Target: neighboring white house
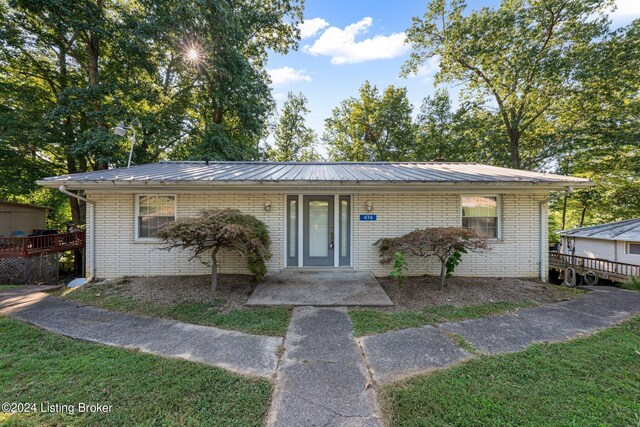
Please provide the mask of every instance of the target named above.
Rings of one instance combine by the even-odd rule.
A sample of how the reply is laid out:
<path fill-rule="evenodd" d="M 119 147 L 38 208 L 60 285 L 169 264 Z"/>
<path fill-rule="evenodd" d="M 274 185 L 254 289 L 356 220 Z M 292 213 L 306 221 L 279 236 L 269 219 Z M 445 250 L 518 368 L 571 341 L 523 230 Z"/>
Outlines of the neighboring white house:
<path fill-rule="evenodd" d="M 562 236 L 561 251 L 566 254 L 596 259 L 600 259 L 622 263 L 640 265 L 640 218 L 627 220 L 561 231 L 557 232 Z"/>
<path fill-rule="evenodd" d="M 288 268 L 350 268 L 388 275 L 391 266 L 380 264 L 375 242 L 382 237 L 398 236 L 419 228 L 443 226 L 467 226 L 492 239 L 490 252 L 465 255 L 455 274 L 471 276 L 547 277 L 547 206 L 549 192 L 592 186 L 586 179 L 466 163 L 346 163 L 202 162 L 165 162 L 48 178 L 37 182 L 41 185 L 62 190 L 83 190 L 88 201 L 87 246 L 88 276 L 109 277 L 129 275 L 179 275 L 208 274 L 208 267 L 197 260 L 189 261 L 190 252 L 165 251 L 152 234 L 162 225 L 180 218 L 195 216 L 207 208 L 234 208 L 257 217 L 269 227 L 273 257 L 267 265 L 270 272 Z M 247 273 L 244 259 L 225 253 L 219 263 L 221 273 Z M 438 273 L 435 259 L 428 271 L 412 270 L 413 274 Z"/>

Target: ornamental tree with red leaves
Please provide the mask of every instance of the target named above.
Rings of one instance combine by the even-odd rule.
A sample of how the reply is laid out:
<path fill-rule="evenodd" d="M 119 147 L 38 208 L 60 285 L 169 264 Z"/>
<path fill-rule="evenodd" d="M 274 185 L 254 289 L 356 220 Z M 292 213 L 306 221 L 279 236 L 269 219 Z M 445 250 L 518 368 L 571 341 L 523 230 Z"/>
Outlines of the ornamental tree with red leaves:
<path fill-rule="evenodd" d="M 489 249 L 487 239 L 479 236 L 475 231 L 462 227 L 437 227 L 433 228 L 418 229 L 402 236 L 391 238 L 382 238 L 373 244 L 379 246 L 380 263 L 387 264 L 393 262 L 395 253 L 400 253 L 409 258 L 417 258 L 426 264 L 426 258 L 434 256 L 441 262 L 440 280 L 440 289 L 444 288 L 446 279 L 450 275 L 461 260 L 461 254 L 469 252 L 481 252 Z"/>
<path fill-rule="evenodd" d="M 270 243 L 269 234 L 265 224 L 253 216 L 242 213 L 238 210 L 228 209 L 218 210 L 205 210 L 200 217 L 180 219 L 163 227 L 156 233 L 156 237 L 162 239 L 166 244 L 165 248 L 169 250 L 175 248 L 194 250 L 192 259 L 206 252 L 210 251 L 212 266 L 211 289 L 215 290 L 217 286 L 217 255 L 220 249 L 231 251 L 247 258 L 248 267 L 258 282 L 266 273 L 266 261 L 272 256 L 269 249 Z"/>

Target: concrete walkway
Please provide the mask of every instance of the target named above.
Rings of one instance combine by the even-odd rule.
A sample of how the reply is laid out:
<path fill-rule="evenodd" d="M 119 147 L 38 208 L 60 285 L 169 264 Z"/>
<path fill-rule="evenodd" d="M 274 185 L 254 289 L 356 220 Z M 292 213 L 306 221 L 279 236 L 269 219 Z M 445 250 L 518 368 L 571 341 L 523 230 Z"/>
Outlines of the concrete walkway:
<path fill-rule="evenodd" d="M 360 350 L 352 334 L 352 325 L 345 308 L 327 308 L 306 307 L 295 309 L 285 342 L 285 351 L 280 363 L 277 376 L 277 383 L 268 423 L 269 426 L 297 427 L 314 426 L 381 426 L 381 422 L 374 389 Z"/>
<path fill-rule="evenodd" d="M 110 311 L 48 296 L 41 292 L 34 292 L 30 289 L 0 291 L 0 313 L 38 326 L 46 330 L 81 340 L 142 351 L 163 356 L 180 358 L 224 368 L 237 373 L 267 377 L 273 377 L 277 364 L 277 352 L 282 343 L 282 338 L 251 335 L 239 332 L 204 326 L 193 325 L 170 320 L 138 316 Z"/>
<path fill-rule="evenodd" d="M 442 368 L 469 358 L 471 354 L 455 345 L 448 335 L 452 333 L 460 335 L 482 353 L 491 354 L 520 351 L 534 343 L 563 341 L 610 327 L 640 311 L 640 292 L 627 291 L 611 287 L 587 287 L 591 292 L 576 299 L 521 310 L 515 313 L 444 324 L 437 327 L 427 326 L 396 331 L 359 338 L 374 378 L 378 382 L 392 381 L 420 373 Z"/>
<path fill-rule="evenodd" d="M 359 272 L 352 270 L 324 271 L 310 271 L 302 269 L 286 270 L 276 273 L 268 274 L 256 288 L 248 300 L 246 304 L 250 306 L 255 305 L 321 306 L 393 306 L 392 302 L 377 280 L 371 273 Z"/>

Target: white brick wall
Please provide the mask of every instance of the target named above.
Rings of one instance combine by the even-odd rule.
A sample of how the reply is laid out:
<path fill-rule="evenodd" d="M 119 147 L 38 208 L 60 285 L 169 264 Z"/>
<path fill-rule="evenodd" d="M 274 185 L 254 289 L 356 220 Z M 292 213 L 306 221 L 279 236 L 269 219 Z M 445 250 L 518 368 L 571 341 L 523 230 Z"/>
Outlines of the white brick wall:
<path fill-rule="evenodd" d="M 191 252 L 174 249 L 170 251 L 163 250 L 161 243 L 135 242 L 134 235 L 135 195 L 120 193 L 90 193 L 86 196 L 95 203 L 96 215 L 96 277 L 140 276 L 149 275 L 183 275 L 206 274 L 210 272 L 210 267 L 196 258 L 190 261 Z M 234 208 L 253 215 L 266 223 L 272 239 L 272 257 L 268 266 L 270 270 L 279 270 L 283 265 L 283 251 L 280 237 L 283 233 L 284 203 L 282 194 L 210 193 L 178 193 L 177 198 L 177 218 L 197 216 L 202 210 L 209 208 Z M 234 254 L 220 253 L 219 262 L 219 271 L 223 273 L 248 273 L 245 259 Z M 263 206 L 266 200 L 272 201 L 272 210 L 266 213 Z"/>
<path fill-rule="evenodd" d="M 197 259 L 189 261 L 191 253 L 174 249 L 170 252 L 162 250 L 160 244 L 135 242 L 134 235 L 135 195 L 122 193 L 88 193 L 88 198 L 96 202 L 96 277 L 114 277 L 128 275 L 180 275 L 207 274 L 210 268 Z M 358 270 L 371 270 L 377 274 L 387 274 L 392 266 L 379 264 L 377 249 L 372 243 L 383 237 L 397 236 L 418 228 L 441 226 L 460 226 L 460 194 L 440 194 L 358 193 L 353 195 L 353 251 L 354 267 Z M 502 240 L 491 244 L 492 251 L 482 254 L 466 254 L 456 271 L 457 275 L 532 277 L 538 276 L 540 245 L 539 202 L 547 195 L 503 194 L 502 199 Z M 177 217 L 197 216 L 204 208 L 235 208 L 255 216 L 267 224 L 271 237 L 271 249 L 273 256 L 268 265 L 270 271 L 280 270 L 284 263 L 284 203 L 285 194 L 265 193 L 177 193 Z M 247 273 L 245 260 L 234 254 L 222 254 L 219 264 L 221 273 Z M 373 203 L 377 221 L 359 222 L 359 215 L 366 212 L 364 203 L 368 200 Z M 413 265 L 410 274 L 439 273 L 436 259 L 430 259 L 426 270 Z M 272 203 L 272 210 L 266 213 L 262 207 L 267 199 Z"/>
<path fill-rule="evenodd" d="M 376 274 L 387 274 L 392 270 L 391 265 L 379 265 L 377 247 L 371 245 L 382 237 L 398 236 L 419 228 L 461 225 L 461 198 L 459 194 L 365 194 L 361 193 L 354 196 L 354 263 L 357 269 L 370 269 Z M 462 262 L 456 269 L 455 274 L 471 276 L 539 277 L 540 230 L 539 217 L 539 203 L 546 195 L 528 195 L 502 194 L 501 240 L 490 243 L 491 250 L 485 253 L 472 253 L 463 255 Z M 427 269 L 418 268 L 422 263 L 411 260 L 409 274 L 439 274 L 439 265 L 436 258 L 427 258 Z M 366 213 L 364 206 L 367 200 L 371 201 L 374 207 L 373 211 L 377 216 L 377 221 L 365 222 L 359 221 L 359 214 Z"/>

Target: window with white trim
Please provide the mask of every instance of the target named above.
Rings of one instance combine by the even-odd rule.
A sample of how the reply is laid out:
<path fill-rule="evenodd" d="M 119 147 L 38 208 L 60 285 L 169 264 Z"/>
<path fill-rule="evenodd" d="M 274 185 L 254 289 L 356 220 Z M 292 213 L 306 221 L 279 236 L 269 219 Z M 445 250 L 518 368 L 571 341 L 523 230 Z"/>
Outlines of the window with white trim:
<path fill-rule="evenodd" d="M 155 234 L 162 226 L 175 221 L 176 216 L 176 197 L 173 195 L 137 195 L 137 207 L 136 212 L 137 230 L 137 234 L 136 238 L 142 239 L 155 238 Z"/>
<path fill-rule="evenodd" d="M 634 255 L 640 255 L 640 242 L 627 242 L 627 254 Z"/>
<path fill-rule="evenodd" d="M 479 236 L 487 238 L 492 238 L 496 239 L 500 237 L 499 228 L 500 224 L 499 211 L 499 200 L 498 196 L 463 196 L 461 199 L 462 213 L 462 226 L 474 230 Z"/>

